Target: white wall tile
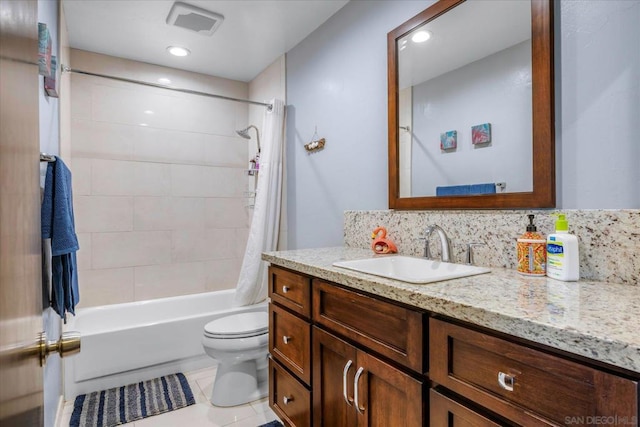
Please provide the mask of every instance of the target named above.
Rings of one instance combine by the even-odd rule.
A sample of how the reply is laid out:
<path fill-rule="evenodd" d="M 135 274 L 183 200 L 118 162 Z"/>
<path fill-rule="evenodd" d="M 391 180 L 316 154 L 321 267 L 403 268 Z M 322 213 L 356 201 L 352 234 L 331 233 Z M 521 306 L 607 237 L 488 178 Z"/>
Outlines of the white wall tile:
<path fill-rule="evenodd" d="M 171 226 L 173 230 L 205 229 L 205 198 L 195 198 L 173 197 L 171 205 Z"/>
<path fill-rule="evenodd" d="M 166 265 L 139 267 L 135 267 L 135 300 L 137 301 L 203 292 L 206 290 L 205 283 L 205 271 L 204 264 L 199 262 L 194 263 L 174 264 Z"/>
<path fill-rule="evenodd" d="M 170 186 L 170 167 L 166 164 L 94 159 L 92 165 L 91 191 L 93 195 L 133 195 L 156 196 L 168 195 Z"/>
<path fill-rule="evenodd" d="M 129 302 L 134 300 L 134 268 L 114 268 L 116 269 L 84 270 L 79 271 L 78 275 L 80 299 L 79 307 L 86 307 Z"/>
<path fill-rule="evenodd" d="M 91 176 L 92 160 L 83 158 L 73 157 L 71 163 L 70 168 L 72 172 L 72 187 L 74 196 L 91 194 Z"/>
<path fill-rule="evenodd" d="M 197 133 L 178 131 L 173 131 L 155 128 L 147 127 L 140 129 L 139 137 L 133 145 L 134 149 L 134 156 L 135 160 L 160 162 L 165 163 L 196 164 L 200 164 L 204 163 L 205 148 L 209 135 Z"/>
<path fill-rule="evenodd" d="M 97 269 L 104 268 L 112 268 L 149 265 L 168 264 L 171 260 L 171 232 L 165 231 L 136 231 L 132 232 L 98 233 L 92 234 L 92 266 Z"/>
<path fill-rule="evenodd" d="M 246 188 L 246 179 L 243 169 L 239 168 L 215 167 L 184 165 L 174 165 L 171 165 L 171 195 L 175 196 L 196 197 L 241 197 Z"/>
<path fill-rule="evenodd" d="M 206 201 L 206 208 L 205 215 L 206 219 L 205 228 L 246 228 L 249 224 L 249 216 L 248 209 L 245 209 L 246 199 L 242 198 L 208 198 Z"/>
<path fill-rule="evenodd" d="M 134 198 L 134 230 L 172 230 L 172 220 L 171 209 L 172 199 L 169 197 L 145 197 L 142 196 Z"/>
<path fill-rule="evenodd" d="M 91 119 L 91 85 L 87 79 L 83 76 L 72 74 L 71 77 L 72 86 L 70 108 L 71 106 L 71 117 L 79 119 Z"/>
<path fill-rule="evenodd" d="M 78 119 L 71 119 L 71 152 L 73 157 L 84 157 L 110 159 L 118 159 L 127 160 L 132 158 L 134 143 L 139 137 L 139 132 L 136 127 L 116 124 Z"/>
<path fill-rule="evenodd" d="M 78 270 L 88 270 L 92 268 L 91 261 L 92 246 L 91 243 L 91 233 L 77 233 L 78 243 L 80 248 L 77 252 L 77 266 Z"/>
<path fill-rule="evenodd" d="M 249 145 L 249 141 L 236 135 L 232 137 L 213 135 L 206 135 L 206 141 L 203 162 L 208 165 L 229 165 L 243 168 L 247 167 Z M 252 141 L 256 135 L 251 131 Z M 247 126 L 238 126 L 237 131 Z M 252 154 L 255 155 L 255 150 Z"/>
<path fill-rule="evenodd" d="M 172 245 L 172 258 L 173 262 L 180 262 L 199 261 L 230 258 L 236 257 L 236 234 L 234 229 L 213 229 L 209 230 L 178 230 L 173 232 Z"/>
<path fill-rule="evenodd" d="M 95 232 L 128 231 L 133 230 L 133 197 L 103 196 L 76 196 L 74 199 L 74 209 L 76 228 L 77 232 Z"/>
<path fill-rule="evenodd" d="M 132 185 L 134 178 L 133 162 L 110 160 L 93 159 L 92 161 L 91 176 L 91 190 L 93 195 L 112 195 L 116 196 L 125 195 L 134 195 Z"/>
<path fill-rule="evenodd" d="M 170 191 L 170 165 L 165 164 L 138 162 L 134 162 L 134 173 L 133 190 L 135 195 L 156 196 L 169 195 Z"/>
<path fill-rule="evenodd" d="M 241 259 L 234 258 L 232 259 L 228 259 L 207 261 L 204 263 L 205 269 L 205 283 L 206 291 L 212 291 L 235 288 L 237 284 L 242 261 Z"/>

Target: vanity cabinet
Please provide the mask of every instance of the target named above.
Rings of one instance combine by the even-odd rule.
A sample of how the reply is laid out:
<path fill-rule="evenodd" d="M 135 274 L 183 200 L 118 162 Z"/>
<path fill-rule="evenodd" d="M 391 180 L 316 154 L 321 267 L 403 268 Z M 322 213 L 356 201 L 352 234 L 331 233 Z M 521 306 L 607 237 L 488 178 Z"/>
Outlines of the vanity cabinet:
<path fill-rule="evenodd" d="M 432 318 L 429 325 L 430 349 L 430 377 L 433 382 L 477 404 L 517 425 L 525 426 L 574 425 L 596 425 L 601 420 L 618 419 L 622 423 L 637 424 L 638 406 L 638 382 L 578 362 L 443 320 Z M 444 412 L 438 412 L 432 403 L 432 425 L 448 425 L 439 417 L 450 417 Z"/>
<path fill-rule="evenodd" d="M 340 426 L 394 426 L 401 420 L 404 426 L 423 426 L 423 410 L 424 382 L 419 380 L 378 358 L 332 334 L 314 326 L 313 331 L 313 374 L 314 378 L 313 393 L 313 425 L 329 427 Z"/>
<path fill-rule="evenodd" d="M 271 300 L 269 307 L 269 398 L 270 406 L 282 421 L 291 426 L 303 427 L 311 425 L 311 294 L 310 290 L 311 278 L 302 274 L 272 266 L 269 269 L 269 285 L 268 293 Z"/>
<path fill-rule="evenodd" d="M 425 312 L 344 288 L 333 284 L 271 265 L 269 270 L 270 322 L 269 348 L 270 352 L 270 406 L 288 426 L 324 426 L 328 427 L 377 426 L 393 426 L 401 419 L 406 427 L 421 427 L 426 424 L 426 373 L 428 343 Z"/>
<path fill-rule="evenodd" d="M 514 337 L 434 314 L 380 297 L 272 265 L 269 269 L 270 323 L 269 343 L 270 357 L 270 406 L 286 425 L 328 427 L 379 426 L 538 426 L 594 425 L 611 424 L 637 426 L 639 404 L 638 375 L 580 358 Z"/>

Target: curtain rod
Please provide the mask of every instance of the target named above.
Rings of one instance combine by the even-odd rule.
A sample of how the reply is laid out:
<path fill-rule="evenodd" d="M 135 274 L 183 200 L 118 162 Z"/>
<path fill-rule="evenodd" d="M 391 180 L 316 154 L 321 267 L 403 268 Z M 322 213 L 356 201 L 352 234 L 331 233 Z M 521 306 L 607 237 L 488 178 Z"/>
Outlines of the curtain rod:
<path fill-rule="evenodd" d="M 268 111 L 272 111 L 272 104 L 236 98 L 220 95 L 203 92 L 187 89 L 177 88 L 164 85 L 146 82 L 130 79 L 89 72 L 75 69 L 62 65 L 62 72 L 67 72 L 91 76 L 99 77 L 130 83 L 174 91 L 190 94 L 210 97 L 232 101 L 246 103 L 255 105 L 266 106 Z"/>

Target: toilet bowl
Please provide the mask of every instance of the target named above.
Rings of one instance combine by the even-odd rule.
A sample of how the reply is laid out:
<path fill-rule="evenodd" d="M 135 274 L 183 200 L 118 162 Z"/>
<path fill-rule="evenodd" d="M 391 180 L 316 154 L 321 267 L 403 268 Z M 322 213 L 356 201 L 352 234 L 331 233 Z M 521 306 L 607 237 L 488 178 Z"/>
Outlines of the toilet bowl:
<path fill-rule="evenodd" d="M 268 393 L 268 313 L 264 311 L 257 311 L 234 314 L 214 320 L 204 326 L 204 335 L 202 341 L 205 352 L 219 362 L 210 400 L 215 406 L 235 406 L 266 397 Z"/>

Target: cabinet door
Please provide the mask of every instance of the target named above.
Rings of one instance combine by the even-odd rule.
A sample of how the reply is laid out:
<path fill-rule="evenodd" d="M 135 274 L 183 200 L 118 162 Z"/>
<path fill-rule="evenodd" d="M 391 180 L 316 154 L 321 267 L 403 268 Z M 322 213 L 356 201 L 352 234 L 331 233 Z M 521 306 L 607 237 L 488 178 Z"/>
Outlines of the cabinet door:
<path fill-rule="evenodd" d="M 356 425 L 356 412 L 353 406 L 353 380 L 356 367 L 356 349 L 342 340 L 314 326 L 312 331 L 313 353 L 313 393 L 313 418 L 315 427 L 325 426 L 330 427 L 352 427 Z"/>
<path fill-rule="evenodd" d="M 500 427 L 500 425 L 480 414 L 445 396 L 432 389 L 430 391 L 430 418 L 429 427 Z"/>
<path fill-rule="evenodd" d="M 358 416 L 358 426 L 376 427 L 375 426 L 385 427 L 398 425 L 398 420 L 403 420 L 402 425 L 406 427 L 422 427 L 424 423 L 424 384 L 403 372 L 373 356 L 362 351 L 358 351 L 357 358 L 358 363 L 354 380 L 354 403 Z"/>

